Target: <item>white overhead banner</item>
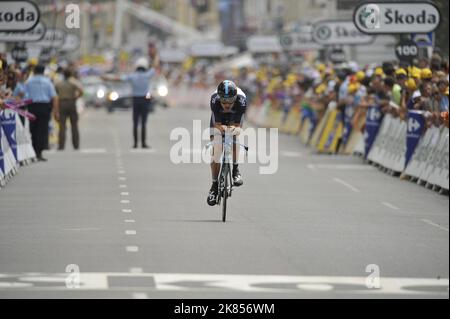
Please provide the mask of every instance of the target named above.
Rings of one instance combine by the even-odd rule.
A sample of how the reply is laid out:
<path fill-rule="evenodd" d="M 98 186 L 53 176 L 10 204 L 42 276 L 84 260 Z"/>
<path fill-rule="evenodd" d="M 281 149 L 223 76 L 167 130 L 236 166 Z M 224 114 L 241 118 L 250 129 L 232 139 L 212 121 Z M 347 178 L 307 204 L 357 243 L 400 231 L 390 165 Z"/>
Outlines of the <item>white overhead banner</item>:
<path fill-rule="evenodd" d="M 39 22 L 34 28 L 28 31 L 23 32 L 11 31 L 6 31 L 0 32 L 0 41 L 5 42 L 28 42 L 37 41 L 41 40 L 44 36 L 46 31 L 46 27 L 44 23 L 43 22 Z"/>
<path fill-rule="evenodd" d="M 385 34 L 408 33 L 427 33 L 436 30 L 440 23 L 441 17 L 439 9 L 433 4 L 429 2 L 366 2 L 356 7 L 354 14 L 354 23 L 359 30 L 366 34 Z"/>
<path fill-rule="evenodd" d="M 27 31 L 32 29 L 38 24 L 40 17 L 40 13 L 39 9 L 33 2 L 29 1 L 0 1 L 0 31 Z"/>
<path fill-rule="evenodd" d="M 51 47 L 60 49 L 64 44 L 65 43 L 66 33 L 64 30 L 60 29 L 48 28 L 45 33 L 44 37 L 39 41 L 31 43 L 30 46 L 37 47 Z"/>
<path fill-rule="evenodd" d="M 314 25 L 313 34 L 313 38 L 316 43 L 323 45 L 360 45 L 369 44 L 373 42 L 375 38 L 374 36 L 365 34 L 358 30 L 353 22 L 354 21 L 338 20 L 330 20 L 328 21 L 320 21 Z"/>
<path fill-rule="evenodd" d="M 277 53 L 282 52 L 282 48 L 281 48 L 279 39 L 276 36 L 255 35 L 248 37 L 246 45 L 249 51 L 253 53 Z"/>

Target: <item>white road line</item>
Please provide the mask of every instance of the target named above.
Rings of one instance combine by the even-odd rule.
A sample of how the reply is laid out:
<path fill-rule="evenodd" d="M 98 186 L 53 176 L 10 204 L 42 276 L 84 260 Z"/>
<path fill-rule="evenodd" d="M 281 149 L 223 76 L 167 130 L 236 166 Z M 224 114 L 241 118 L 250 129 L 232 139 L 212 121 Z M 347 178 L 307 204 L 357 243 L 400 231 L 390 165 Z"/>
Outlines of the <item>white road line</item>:
<path fill-rule="evenodd" d="M 127 235 L 136 235 L 137 232 L 134 230 L 126 230 L 125 233 Z"/>
<path fill-rule="evenodd" d="M 130 202 L 130 200 L 121 200 L 120 203 L 125 204 L 129 204 Z"/>
<path fill-rule="evenodd" d="M 132 273 L 143 273 L 143 269 L 139 267 L 133 267 L 129 269 L 129 272 Z"/>
<path fill-rule="evenodd" d="M 119 169 L 118 174 L 126 174 L 126 172 L 122 170 L 120 170 Z"/>
<path fill-rule="evenodd" d="M 400 210 L 400 208 L 395 206 L 396 205 L 393 205 L 387 202 L 381 202 L 381 204 L 383 204 L 385 206 L 394 210 Z"/>
<path fill-rule="evenodd" d="M 129 196 L 129 192 L 121 192 L 121 196 Z"/>
<path fill-rule="evenodd" d="M 133 154 L 149 154 L 154 153 L 157 151 L 154 149 L 135 149 L 128 151 Z"/>
<path fill-rule="evenodd" d="M 129 252 L 138 252 L 139 250 L 138 246 L 126 246 L 126 251 Z"/>
<path fill-rule="evenodd" d="M 135 223 L 135 220 L 133 219 L 125 219 L 124 222 L 127 223 Z"/>
<path fill-rule="evenodd" d="M 126 181 L 126 177 L 119 177 L 118 180 L 121 181 Z"/>
<path fill-rule="evenodd" d="M 67 228 L 63 230 L 70 231 L 93 231 L 100 230 L 100 228 L 94 228 L 90 227 L 92 228 Z"/>
<path fill-rule="evenodd" d="M 110 285 L 111 279 L 118 278 L 130 278 L 136 280 L 152 280 L 154 284 L 149 287 L 145 287 L 145 292 L 151 291 L 168 292 L 204 292 L 206 287 L 208 291 L 223 292 L 245 292 L 279 294 L 280 298 L 287 294 L 293 294 L 297 293 L 299 298 L 309 291 L 317 293 L 334 291 L 338 295 L 348 293 L 359 297 L 368 298 L 372 296 L 386 297 L 392 295 L 410 297 L 418 297 L 422 296 L 431 297 L 448 298 L 449 293 L 448 289 L 449 283 L 448 278 L 412 278 L 384 277 L 380 279 L 380 289 L 371 289 L 367 287 L 367 277 L 321 276 L 295 276 L 273 275 L 186 274 L 170 273 L 133 273 L 129 272 L 115 273 L 84 273 L 80 274 L 80 291 L 91 291 L 95 290 L 112 291 L 143 292 L 133 285 L 134 280 L 127 286 L 115 287 Z M 0 283 L 0 291 L 10 290 L 19 291 L 67 291 L 66 282 L 67 273 L 33 273 L 9 274 L 0 273 L 0 278 L 7 278 L 11 277 L 11 281 Z M 354 287 L 350 293 L 346 287 L 348 286 Z"/>
<path fill-rule="evenodd" d="M 448 232 L 449 232 L 449 229 L 433 222 L 427 219 L 421 219 L 422 222 L 423 220 L 423 222 L 440 229 L 445 231 Z"/>
<path fill-rule="evenodd" d="M 127 188 L 127 185 L 123 184 L 119 185 L 119 188 Z"/>
<path fill-rule="evenodd" d="M 296 158 L 303 157 L 303 154 L 299 152 L 288 151 L 285 151 L 281 152 L 281 155 L 285 157 L 289 157 Z"/>
<path fill-rule="evenodd" d="M 307 167 L 309 169 L 313 171 L 317 171 L 317 170 L 316 166 L 312 164 L 308 164 Z"/>
<path fill-rule="evenodd" d="M 130 209 L 122 209 L 122 212 L 125 213 L 132 213 L 132 210 Z"/>
<path fill-rule="evenodd" d="M 334 178 L 333 180 L 338 183 L 339 183 L 343 185 L 354 192 L 359 193 L 360 191 L 360 190 L 348 183 L 338 178 Z"/>
<path fill-rule="evenodd" d="M 95 149 L 82 149 L 81 148 L 80 153 L 85 154 L 99 154 L 106 153 L 106 150 L 102 148 L 97 148 Z"/>
<path fill-rule="evenodd" d="M 325 169 L 344 170 L 374 170 L 373 166 L 368 165 L 342 164 L 308 164 L 307 167 L 312 170 L 315 169 Z"/>
<path fill-rule="evenodd" d="M 132 296 L 133 299 L 147 299 L 149 298 L 147 294 L 145 293 L 133 293 Z"/>

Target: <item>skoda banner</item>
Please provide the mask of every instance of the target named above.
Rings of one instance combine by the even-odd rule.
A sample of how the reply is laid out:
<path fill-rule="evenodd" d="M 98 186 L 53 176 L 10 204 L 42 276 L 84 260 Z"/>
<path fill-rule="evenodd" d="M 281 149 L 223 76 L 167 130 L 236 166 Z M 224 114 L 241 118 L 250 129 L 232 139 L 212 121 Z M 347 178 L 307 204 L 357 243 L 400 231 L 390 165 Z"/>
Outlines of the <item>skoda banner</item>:
<path fill-rule="evenodd" d="M 0 1 L 0 31 L 27 31 L 32 29 L 38 24 L 40 17 L 40 12 L 37 6 L 33 2 L 29 1 Z"/>
<path fill-rule="evenodd" d="M 407 131 L 407 139 L 406 160 L 405 167 L 407 166 L 412 157 L 422 135 L 424 131 L 425 127 L 425 120 L 423 111 L 418 111 L 412 110 L 408 112 Z"/>
<path fill-rule="evenodd" d="M 376 138 L 383 118 L 383 114 L 378 106 L 369 106 L 366 117 L 366 123 L 364 136 L 365 148 L 365 159 L 368 155 Z"/>
<path fill-rule="evenodd" d="M 437 7 L 433 4 L 429 2 L 377 2 L 365 2 L 356 7 L 353 18 L 355 26 L 362 32 L 366 34 L 383 34 L 412 33 L 427 33 L 432 32 L 438 28 L 441 20 L 441 16 Z"/>

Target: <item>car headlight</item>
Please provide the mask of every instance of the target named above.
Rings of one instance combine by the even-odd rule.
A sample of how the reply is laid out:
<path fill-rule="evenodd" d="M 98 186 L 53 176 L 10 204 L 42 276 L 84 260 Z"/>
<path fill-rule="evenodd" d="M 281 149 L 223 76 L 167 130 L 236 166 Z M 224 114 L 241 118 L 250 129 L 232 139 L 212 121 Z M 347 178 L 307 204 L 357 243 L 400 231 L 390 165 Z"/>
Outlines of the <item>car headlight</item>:
<path fill-rule="evenodd" d="M 110 93 L 108 97 L 110 101 L 115 101 L 119 98 L 119 94 L 116 92 L 114 91 Z"/>
<path fill-rule="evenodd" d="M 103 89 L 99 89 L 97 92 L 97 98 L 102 99 L 105 97 L 105 91 Z"/>
<path fill-rule="evenodd" d="M 157 92 L 158 90 L 158 95 L 162 97 L 163 97 L 167 96 L 168 92 L 168 88 L 165 86 L 159 86 Z"/>

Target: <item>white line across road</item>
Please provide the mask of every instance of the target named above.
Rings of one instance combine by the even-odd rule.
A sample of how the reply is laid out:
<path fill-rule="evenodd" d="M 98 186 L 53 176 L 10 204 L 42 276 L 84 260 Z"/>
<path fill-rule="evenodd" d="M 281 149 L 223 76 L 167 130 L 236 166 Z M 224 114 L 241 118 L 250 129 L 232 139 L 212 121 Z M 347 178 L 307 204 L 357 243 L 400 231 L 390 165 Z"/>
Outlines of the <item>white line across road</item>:
<path fill-rule="evenodd" d="M 387 202 L 382 202 L 382 206 L 383 205 L 391 209 L 396 210 L 400 210 L 400 208 L 394 205 Z"/>
<path fill-rule="evenodd" d="M 299 152 L 291 151 L 282 151 L 281 154 L 281 156 L 285 157 L 298 158 L 303 157 L 303 154 Z"/>
<path fill-rule="evenodd" d="M 367 277 L 325 276 L 300 276 L 207 274 L 155 273 L 140 273 L 138 267 L 132 267 L 128 273 L 80 273 L 80 287 L 76 290 L 104 290 L 113 291 L 117 290 L 135 292 L 136 288 L 134 283 L 139 280 L 142 284 L 138 288 L 142 291 L 187 291 L 208 292 L 212 291 L 234 293 L 238 291 L 248 293 L 260 293 L 292 294 L 299 294 L 307 292 L 322 293 L 333 293 L 337 297 L 350 294 L 362 296 L 375 295 L 380 296 L 387 295 L 410 296 L 432 296 L 442 298 L 448 298 L 449 278 L 404 278 L 380 277 L 380 288 L 372 289 L 367 286 Z M 49 291 L 68 291 L 72 289 L 66 287 L 67 274 L 22 273 L 24 274 L 0 274 L 0 291 L 6 290 Z M 115 286 L 116 278 L 121 280 L 122 284 Z M 129 278 L 129 286 L 126 285 Z"/>
<path fill-rule="evenodd" d="M 136 235 L 136 230 L 126 230 L 125 233 L 127 235 Z"/>
<path fill-rule="evenodd" d="M 338 178 L 334 178 L 333 180 L 338 183 L 341 184 L 354 192 L 358 193 L 361 191 L 347 182 L 343 181 L 343 180 Z"/>
<path fill-rule="evenodd" d="M 370 170 L 374 170 L 373 166 L 368 165 L 346 164 L 307 164 L 308 169 L 313 170 L 323 169 L 340 170 L 364 170 L 362 171 Z"/>
<path fill-rule="evenodd" d="M 143 273 L 143 269 L 140 267 L 131 267 L 129 270 L 130 273 Z"/>
<path fill-rule="evenodd" d="M 435 223 L 427 219 L 421 219 L 422 222 L 423 220 L 423 222 L 428 224 L 434 227 L 438 228 L 447 232 L 449 232 L 449 228 L 447 228 L 438 224 Z"/>
<path fill-rule="evenodd" d="M 107 153 L 106 150 L 107 149 L 101 148 L 95 148 L 93 149 L 82 149 L 79 151 L 83 154 L 102 154 Z"/>
<path fill-rule="evenodd" d="M 127 246 L 126 249 L 127 252 L 138 252 L 139 250 L 138 246 Z"/>
<path fill-rule="evenodd" d="M 125 219 L 124 222 L 127 223 L 135 223 L 135 220 L 133 219 Z"/>

